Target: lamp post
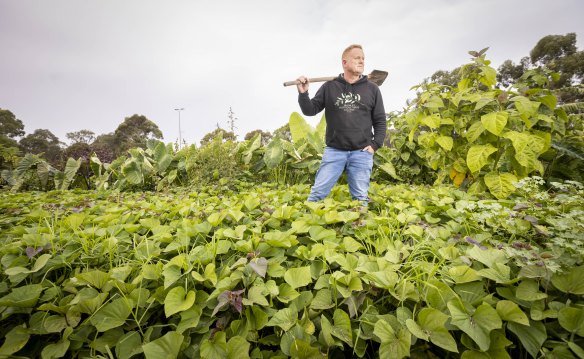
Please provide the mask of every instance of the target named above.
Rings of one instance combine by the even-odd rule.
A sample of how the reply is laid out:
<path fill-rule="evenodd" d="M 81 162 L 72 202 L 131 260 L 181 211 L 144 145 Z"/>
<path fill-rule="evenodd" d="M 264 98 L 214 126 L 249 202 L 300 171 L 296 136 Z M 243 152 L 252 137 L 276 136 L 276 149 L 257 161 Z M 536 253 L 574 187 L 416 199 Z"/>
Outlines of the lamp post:
<path fill-rule="evenodd" d="M 181 128 L 181 124 L 180 115 L 182 110 L 183 112 L 184 108 L 175 108 L 174 110 L 178 112 L 178 116 L 179 134 L 179 143 L 178 147 L 180 151 L 182 144 Z"/>

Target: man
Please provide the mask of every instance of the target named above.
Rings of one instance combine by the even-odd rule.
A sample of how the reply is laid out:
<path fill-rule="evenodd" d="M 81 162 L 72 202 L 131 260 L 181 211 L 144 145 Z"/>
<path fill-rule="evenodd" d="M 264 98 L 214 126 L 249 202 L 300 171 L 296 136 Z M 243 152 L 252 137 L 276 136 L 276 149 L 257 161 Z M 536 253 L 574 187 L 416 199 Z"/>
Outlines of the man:
<path fill-rule="evenodd" d="M 365 206 L 367 203 L 374 152 L 383 145 L 386 129 L 386 116 L 380 91 L 377 85 L 370 81 L 363 75 L 364 67 L 364 53 L 361 45 L 350 45 L 342 54 L 343 73 L 331 81 L 325 82 L 311 100 L 308 93 L 309 83 L 305 75 L 298 78 L 299 104 L 304 115 L 313 116 L 325 109 L 326 125 L 326 145 L 320 166 L 308 199 L 312 202 L 322 200 L 328 195 L 342 173 L 346 169 L 349 189 L 353 199 L 361 201 Z"/>

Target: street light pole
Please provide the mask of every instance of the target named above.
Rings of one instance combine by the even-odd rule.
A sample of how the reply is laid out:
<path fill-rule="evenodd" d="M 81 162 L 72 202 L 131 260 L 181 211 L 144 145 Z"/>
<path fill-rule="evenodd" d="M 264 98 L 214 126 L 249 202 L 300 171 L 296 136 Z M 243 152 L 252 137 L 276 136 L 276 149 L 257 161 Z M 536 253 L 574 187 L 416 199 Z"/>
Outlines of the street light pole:
<path fill-rule="evenodd" d="M 178 112 L 178 116 L 179 134 L 179 143 L 178 147 L 180 151 L 182 144 L 181 126 L 181 118 L 180 120 L 181 111 L 185 110 L 183 109 L 185 108 L 175 108 L 175 112 L 176 110 Z"/>

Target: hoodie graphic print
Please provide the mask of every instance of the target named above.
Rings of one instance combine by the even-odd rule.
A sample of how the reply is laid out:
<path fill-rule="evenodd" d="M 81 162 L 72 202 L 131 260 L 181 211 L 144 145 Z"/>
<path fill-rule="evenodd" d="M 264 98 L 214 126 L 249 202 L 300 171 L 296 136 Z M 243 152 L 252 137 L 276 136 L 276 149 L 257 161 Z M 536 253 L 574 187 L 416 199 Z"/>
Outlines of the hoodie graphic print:
<path fill-rule="evenodd" d="M 304 115 L 313 116 L 324 110 L 327 125 L 326 134 L 326 142 L 327 146 L 343 150 L 360 150 L 370 145 L 376 150 L 383 145 L 386 129 L 386 116 L 380 91 L 377 85 L 371 82 L 364 76 L 353 84 L 347 83 L 341 74 L 332 81 L 328 81 L 321 86 L 314 97 L 310 99 L 308 93 L 299 94 L 299 104 Z"/>

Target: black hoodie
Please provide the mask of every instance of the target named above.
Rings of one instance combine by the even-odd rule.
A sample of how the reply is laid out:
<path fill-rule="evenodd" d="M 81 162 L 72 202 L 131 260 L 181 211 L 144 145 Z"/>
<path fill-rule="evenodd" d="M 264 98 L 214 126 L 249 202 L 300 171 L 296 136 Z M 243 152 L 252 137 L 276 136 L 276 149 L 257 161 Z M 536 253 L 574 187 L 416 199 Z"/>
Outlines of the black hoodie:
<path fill-rule="evenodd" d="M 313 116 L 325 109 L 326 126 L 326 145 L 340 150 L 360 150 L 370 145 L 376 150 L 383 146 L 386 129 L 386 116 L 381 93 L 377 85 L 370 81 L 364 76 L 352 84 L 348 83 L 341 74 L 333 80 L 325 82 L 311 100 L 307 92 L 299 94 L 298 101 L 304 115 Z"/>

